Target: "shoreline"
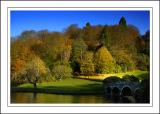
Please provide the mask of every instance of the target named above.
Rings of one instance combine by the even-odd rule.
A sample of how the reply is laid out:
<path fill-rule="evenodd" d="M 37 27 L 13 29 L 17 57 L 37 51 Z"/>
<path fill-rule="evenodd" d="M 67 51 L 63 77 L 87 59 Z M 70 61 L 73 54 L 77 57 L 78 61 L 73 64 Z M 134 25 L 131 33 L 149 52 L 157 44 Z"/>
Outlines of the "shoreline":
<path fill-rule="evenodd" d="M 60 90 L 45 88 L 35 88 L 37 89 L 32 88 L 28 88 L 16 87 L 12 87 L 11 89 L 11 93 L 14 92 L 25 92 L 38 93 L 42 93 L 53 94 L 57 94 L 72 95 L 104 95 L 104 91 L 97 91 L 93 92 L 93 91 L 82 90 L 81 92 L 72 90 L 67 90 L 69 91 L 64 90 Z"/>

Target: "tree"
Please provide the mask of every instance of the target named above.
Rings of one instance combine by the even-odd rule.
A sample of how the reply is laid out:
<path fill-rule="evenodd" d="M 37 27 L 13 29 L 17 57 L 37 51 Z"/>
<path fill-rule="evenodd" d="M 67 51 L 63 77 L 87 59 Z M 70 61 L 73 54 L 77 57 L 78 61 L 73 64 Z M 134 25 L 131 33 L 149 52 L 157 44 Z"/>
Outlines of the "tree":
<path fill-rule="evenodd" d="M 109 39 L 109 34 L 108 36 L 107 26 L 104 26 L 104 27 L 101 33 L 100 38 L 100 44 L 106 46 L 107 49 L 111 49 L 110 48 L 109 44 L 110 46 Z"/>
<path fill-rule="evenodd" d="M 78 26 L 77 24 L 73 24 L 71 25 L 65 30 L 65 34 L 69 36 L 69 38 L 74 39 L 76 39 L 82 37 L 82 31 Z"/>
<path fill-rule="evenodd" d="M 93 52 L 86 52 L 83 56 L 83 60 L 80 64 L 80 68 L 81 74 L 86 75 L 92 75 L 93 74 L 95 70 L 93 60 Z"/>
<path fill-rule="evenodd" d="M 90 28 L 91 26 L 91 25 L 88 21 L 86 24 L 86 28 Z"/>
<path fill-rule="evenodd" d="M 125 25 L 127 24 L 126 21 L 125 17 L 122 16 L 119 22 L 119 25 L 127 26 Z"/>
<path fill-rule="evenodd" d="M 57 61 L 54 65 L 54 69 L 53 67 L 52 72 L 56 80 L 59 80 L 69 78 L 72 76 L 72 68 L 71 68 L 69 63 L 66 61 Z"/>
<path fill-rule="evenodd" d="M 21 38 L 22 40 L 26 40 L 30 38 L 35 38 L 36 36 L 36 31 L 32 30 L 28 30 L 30 31 L 26 31 L 22 32 L 20 36 L 18 37 Z"/>
<path fill-rule="evenodd" d="M 71 63 L 72 61 L 72 67 L 74 70 L 74 72 L 79 72 L 80 71 L 80 67 L 79 67 L 81 62 L 83 61 L 83 56 L 84 54 L 87 50 L 87 46 L 83 40 L 84 39 L 78 39 L 80 40 L 76 39 L 78 40 L 74 40 L 72 46 L 72 54 L 71 61 L 72 59 Z"/>
<path fill-rule="evenodd" d="M 110 73 L 114 72 L 115 68 L 115 62 L 112 56 L 109 51 L 108 51 L 106 47 L 104 47 L 104 46 L 100 48 L 95 54 L 95 60 L 96 72 L 99 73 Z"/>
<path fill-rule="evenodd" d="M 116 50 L 115 52 L 115 49 L 112 53 L 113 57 L 116 61 L 116 63 L 120 66 L 122 71 L 125 72 L 129 70 L 133 70 L 135 68 L 135 64 L 130 54 L 128 54 L 130 53 L 124 50 Z"/>
<path fill-rule="evenodd" d="M 137 61 L 136 65 L 138 69 L 142 70 L 146 71 L 144 70 L 149 70 L 149 63 L 150 65 L 149 60 L 149 56 L 143 53 L 138 53 L 136 57 L 136 61 L 137 59 L 136 63 Z"/>
<path fill-rule="evenodd" d="M 34 56 L 32 60 L 31 61 L 27 63 L 25 71 L 23 75 L 25 79 L 28 83 L 30 83 L 34 85 L 34 89 L 35 88 L 37 87 L 37 83 L 43 81 L 41 80 L 45 80 L 46 76 L 47 72 L 48 74 L 48 70 L 45 65 L 45 64 L 38 56 Z"/>
<path fill-rule="evenodd" d="M 99 42 L 100 30 L 101 32 L 103 27 L 101 25 L 93 26 L 92 27 L 89 23 L 87 24 L 86 25 L 83 29 L 83 35 L 84 33 L 83 38 L 88 47 L 88 50 L 91 51 L 95 51 L 96 48 L 99 44 Z"/>
<path fill-rule="evenodd" d="M 32 54 L 32 53 L 29 48 L 26 44 L 25 42 L 27 42 L 25 41 L 27 40 L 23 41 L 24 39 L 17 38 L 19 39 L 12 40 L 11 45 L 11 84 L 14 85 L 20 84 L 24 83 L 24 79 L 19 76 L 24 69 L 27 62 L 30 58 Z"/>
<path fill-rule="evenodd" d="M 11 85 L 15 86 L 21 84 L 25 82 L 24 78 L 21 76 L 22 72 L 24 72 L 26 62 L 23 60 L 17 58 L 16 60 L 12 61 L 11 62 Z"/>

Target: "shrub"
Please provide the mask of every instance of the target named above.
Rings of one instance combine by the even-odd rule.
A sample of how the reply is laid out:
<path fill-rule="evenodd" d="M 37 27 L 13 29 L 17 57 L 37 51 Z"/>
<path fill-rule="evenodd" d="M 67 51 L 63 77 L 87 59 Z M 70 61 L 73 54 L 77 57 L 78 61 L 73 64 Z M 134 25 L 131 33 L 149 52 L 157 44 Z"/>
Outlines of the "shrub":
<path fill-rule="evenodd" d="M 117 76 L 110 76 L 112 77 L 105 78 L 103 81 L 103 83 L 109 83 L 107 84 L 112 83 L 123 80 L 119 77 Z"/>
<path fill-rule="evenodd" d="M 72 76 L 72 70 L 69 66 L 63 65 L 58 65 L 54 67 L 52 71 L 53 75 L 54 75 L 56 80 L 59 80 L 69 78 Z"/>
<path fill-rule="evenodd" d="M 139 82 L 139 79 L 133 75 L 125 75 L 121 78 L 127 80 L 128 81 L 135 82 Z"/>

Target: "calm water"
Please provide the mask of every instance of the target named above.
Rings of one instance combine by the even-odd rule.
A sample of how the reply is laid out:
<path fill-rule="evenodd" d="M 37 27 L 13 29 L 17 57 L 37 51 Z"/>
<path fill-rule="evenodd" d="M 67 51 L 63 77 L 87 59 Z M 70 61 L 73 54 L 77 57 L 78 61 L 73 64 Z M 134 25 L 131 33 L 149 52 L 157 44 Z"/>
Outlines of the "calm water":
<path fill-rule="evenodd" d="M 106 99 L 103 95 L 64 95 L 54 94 L 38 93 L 34 94 L 36 93 L 25 93 L 15 92 L 17 93 L 12 93 L 11 96 L 11 103 L 108 103 L 112 101 Z"/>
<path fill-rule="evenodd" d="M 138 101 L 134 98 L 131 96 L 120 98 L 122 97 L 116 97 L 108 98 L 102 95 L 68 95 L 54 94 L 38 93 L 29 93 L 15 92 L 11 94 L 11 103 L 140 103 L 138 99 Z"/>

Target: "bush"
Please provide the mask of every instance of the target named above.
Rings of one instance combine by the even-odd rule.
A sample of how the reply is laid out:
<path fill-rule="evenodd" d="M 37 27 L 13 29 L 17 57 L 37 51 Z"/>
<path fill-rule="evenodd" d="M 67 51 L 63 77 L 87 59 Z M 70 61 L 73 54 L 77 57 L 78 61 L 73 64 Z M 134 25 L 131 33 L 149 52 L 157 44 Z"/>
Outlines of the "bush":
<path fill-rule="evenodd" d="M 141 70 L 145 70 L 143 71 L 148 70 L 149 70 L 149 56 L 142 53 L 143 54 L 138 54 L 137 57 L 137 67 Z"/>
<path fill-rule="evenodd" d="M 110 76 L 112 77 L 105 78 L 103 81 L 103 83 L 109 83 L 107 84 L 112 83 L 123 80 L 119 77 L 117 76 Z"/>
<path fill-rule="evenodd" d="M 69 78 L 72 76 L 72 70 L 69 66 L 63 65 L 58 65 L 54 67 L 52 71 L 53 75 L 54 75 L 56 80 L 59 80 Z"/>
<path fill-rule="evenodd" d="M 115 71 L 113 72 L 118 73 L 122 72 L 122 69 L 120 65 L 116 64 L 115 69 Z"/>
<path fill-rule="evenodd" d="M 139 82 L 139 79 L 133 75 L 126 75 L 122 77 L 122 79 L 133 82 Z"/>

